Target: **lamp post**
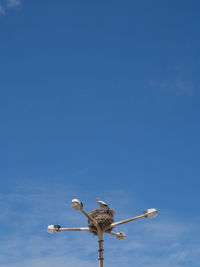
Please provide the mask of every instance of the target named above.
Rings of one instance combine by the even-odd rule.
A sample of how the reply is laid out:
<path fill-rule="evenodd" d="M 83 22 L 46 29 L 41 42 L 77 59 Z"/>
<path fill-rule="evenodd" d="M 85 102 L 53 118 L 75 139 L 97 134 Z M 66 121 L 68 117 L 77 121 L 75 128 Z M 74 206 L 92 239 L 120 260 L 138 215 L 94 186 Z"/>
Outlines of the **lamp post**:
<path fill-rule="evenodd" d="M 70 228 L 64 228 L 58 225 L 49 225 L 47 229 L 48 232 L 52 234 L 63 231 L 88 231 L 92 232 L 96 235 L 98 236 L 99 250 L 98 256 L 99 267 L 103 267 L 103 235 L 104 233 L 109 234 L 116 236 L 119 240 L 124 240 L 126 235 L 122 232 L 117 232 L 117 233 L 112 231 L 113 229 L 114 228 L 122 224 L 142 218 L 153 218 L 157 216 L 157 210 L 153 208 L 145 210 L 141 215 L 120 221 L 116 222 L 114 222 L 113 217 L 114 212 L 110 210 L 109 206 L 104 202 L 97 199 L 97 201 L 101 208 L 93 211 L 88 214 L 83 208 L 83 204 L 80 200 L 76 199 L 72 199 L 72 206 L 75 210 L 79 210 L 87 217 L 88 221 L 88 227 Z"/>

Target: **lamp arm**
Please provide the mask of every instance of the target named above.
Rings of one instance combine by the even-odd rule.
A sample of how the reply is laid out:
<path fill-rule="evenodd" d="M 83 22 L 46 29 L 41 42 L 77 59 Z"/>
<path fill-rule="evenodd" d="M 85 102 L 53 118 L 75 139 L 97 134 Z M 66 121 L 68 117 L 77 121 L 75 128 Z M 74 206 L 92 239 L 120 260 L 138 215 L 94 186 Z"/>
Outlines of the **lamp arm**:
<path fill-rule="evenodd" d="M 105 232 L 106 234 L 110 234 L 115 236 L 118 237 L 118 233 L 112 232 L 114 231 L 108 231 L 110 232 Z"/>
<path fill-rule="evenodd" d="M 59 231 L 89 231 L 89 227 L 80 227 L 78 228 L 60 228 Z"/>
<path fill-rule="evenodd" d="M 139 216 L 133 217 L 128 219 L 113 223 L 108 227 L 108 229 L 111 228 L 113 228 L 122 224 L 132 221 L 142 218 L 146 217 L 146 214 L 144 214 Z"/>

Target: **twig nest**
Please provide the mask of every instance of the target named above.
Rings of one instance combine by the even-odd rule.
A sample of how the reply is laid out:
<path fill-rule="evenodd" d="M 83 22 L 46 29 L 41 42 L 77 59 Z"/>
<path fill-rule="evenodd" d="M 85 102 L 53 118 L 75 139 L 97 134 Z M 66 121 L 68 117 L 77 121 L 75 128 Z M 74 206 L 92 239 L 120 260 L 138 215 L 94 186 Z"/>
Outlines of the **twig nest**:
<path fill-rule="evenodd" d="M 103 231 L 114 222 L 114 211 L 109 209 L 94 209 L 96 210 L 92 210 L 89 214 L 97 223 L 101 230 Z M 90 230 L 93 234 L 97 235 L 97 229 L 96 227 L 91 220 L 88 219 L 88 225 Z M 109 229 L 108 227 L 108 232 L 112 230 L 111 226 Z"/>

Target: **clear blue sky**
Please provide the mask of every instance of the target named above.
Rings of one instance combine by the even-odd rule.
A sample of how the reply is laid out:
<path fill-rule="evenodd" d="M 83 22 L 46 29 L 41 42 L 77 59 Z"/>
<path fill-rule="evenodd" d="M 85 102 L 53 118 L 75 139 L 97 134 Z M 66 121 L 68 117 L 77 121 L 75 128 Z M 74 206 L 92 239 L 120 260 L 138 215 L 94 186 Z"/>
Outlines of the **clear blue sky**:
<path fill-rule="evenodd" d="M 50 236 L 46 233 L 46 225 L 51 224 L 60 224 L 64 226 L 86 226 L 86 219 L 70 209 L 70 200 L 75 197 L 81 198 L 87 211 L 97 207 L 95 201 L 98 196 L 108 202 L 112 208 L 117 210 L 116 219 L 137 215 L 146 208 L 156 207 L 159 211 L 159 216 L 155 220 L 135 222 L 120 229 L 127 233 L 127 241 L 119 241 L 106 236 L 105 266 L 126 267 L 134 266 L 141 267 L 149 266 L 156 267 L 197 267 L 200 260 L 199 210 L 200 142 L 200 92 L 199 88 L 200 76 L 200 30 L 199 1 L 156 0 L 124 1 L 71 1 L 40 1 L 0 0 L 0 180 L 1 216 L 0 267 L 34 267 L 95 266 L 97 257 L 97 245 L 94 237 L 86 233 L 73 233 Z"/>

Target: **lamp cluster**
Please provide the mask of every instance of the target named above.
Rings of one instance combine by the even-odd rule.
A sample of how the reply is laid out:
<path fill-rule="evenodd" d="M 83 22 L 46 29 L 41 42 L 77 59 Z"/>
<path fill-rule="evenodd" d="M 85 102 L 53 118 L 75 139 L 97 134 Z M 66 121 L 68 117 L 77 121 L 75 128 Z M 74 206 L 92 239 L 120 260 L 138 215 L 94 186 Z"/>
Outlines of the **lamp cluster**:
<path fill-rule="evenodd" d="M 88 214 L 83 208 L 83 204 L 80 200 L 76 199 L 73 199 L 71 204 L 73 209 L 78 210 L 79 210 L 87 217 L 88 221 L 88 227 L 70 228 L 63 228 L 59 225 L 50 225 L 48 226 L 47 231 L 52 234 L 56 234 L 57 232 L 64 231 L 88 231 L 98 236 L 99 250 L 98 249 L 99 255 L 98 259 L 99 263 L 99 267 L 103 267 L 103 237 L 104 233 L 109 234 L 116 236 L 118 240 L 124 240 L 125 238 L 125 233 L 121 232 L 113 232 L 113 228 L 126 223 L 129 222 L 142 218 L 153 218 L 157 216 L 157 210 L 153 208 L 145 210 L 142 215 L 141 215 L 120 221 L 116 222 L 114 222 L 113 216 L 113 212 L 106 203 L 102 201 L 99 199 L 97 199 L 97 203 L 100 205 L 100 209 L 93 210 L 93 211 Z M 103 225 L 104 227 L 101 226 Z"/>

